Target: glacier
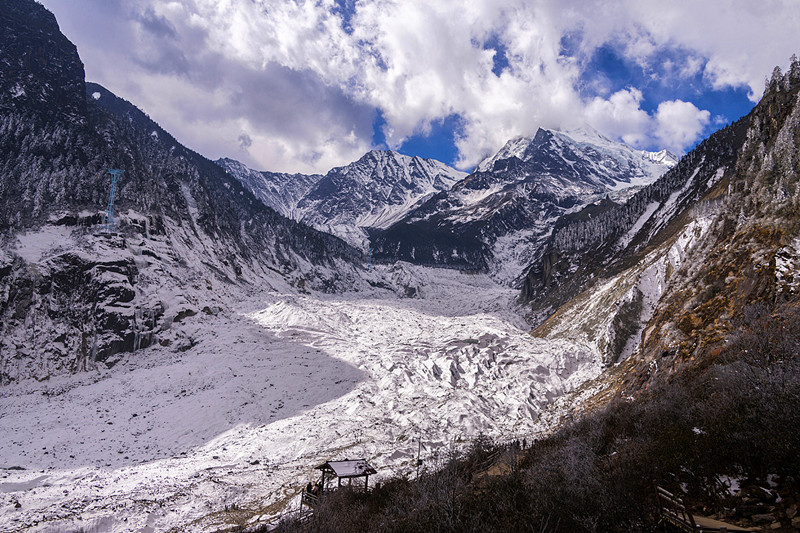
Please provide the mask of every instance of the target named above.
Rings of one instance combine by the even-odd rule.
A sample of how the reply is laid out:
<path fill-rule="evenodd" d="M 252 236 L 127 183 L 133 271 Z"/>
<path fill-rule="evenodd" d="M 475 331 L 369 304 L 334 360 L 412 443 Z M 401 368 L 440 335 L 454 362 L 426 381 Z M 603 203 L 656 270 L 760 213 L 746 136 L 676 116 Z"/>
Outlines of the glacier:
<path fill-rule="evenodd" d="M 383 476 L 410 472 L 420 439 L 424 458 L 431 458 L 482 433 L 501 440 L 535 438 L 558 418 L 547 410 L 601 372 L 603 364 L 588 345 L 564 340 L 534 339 L 515 302 L 517 292 L 494 283 L 487 275 L 399 264 L 374 268 L 367 274 L 385 287 L 337 295 L 268 289 L 252 295 L 230 294 L 231 312 L 195 315 L 191 321 L 176 322 L 170 335 L 191 340 L 186 351 L 158 345 L 124 356 L 114 367 L 68 375 L 55 375 L 45 381 L 25 380 L 0 388 L 0 410 L 7 438 L 0 441 L 0 464 L 25 468 L 4 470 L 0 482 L 0 529 L 42 531 L 96 530 L 101 531 L 164 530 L 190 524 L 193 531 L 215 531 L 224 525 L 226 505 L 248 510 L 255 522 L 269 523 L 297 504 L 297 496 L 321 461 L 357 455 L 367 457 Z M 413 285 L 417 298 L 402 296 Z"/>

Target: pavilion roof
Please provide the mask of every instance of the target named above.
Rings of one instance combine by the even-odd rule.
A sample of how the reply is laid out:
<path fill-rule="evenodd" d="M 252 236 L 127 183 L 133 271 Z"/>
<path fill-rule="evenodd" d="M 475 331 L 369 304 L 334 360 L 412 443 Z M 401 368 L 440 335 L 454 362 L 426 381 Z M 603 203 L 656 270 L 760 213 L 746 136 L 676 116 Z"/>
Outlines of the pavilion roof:
<path fill-rule="evenodd" d="M 367 463 L 366 459 L 358 459 L 352 460 L 349 459 L 340 461 L 329 461 L 315 468 L 331 473 L 340 478 L 348 478 L 369 476 L 378 473 L 375 469 Z"/>

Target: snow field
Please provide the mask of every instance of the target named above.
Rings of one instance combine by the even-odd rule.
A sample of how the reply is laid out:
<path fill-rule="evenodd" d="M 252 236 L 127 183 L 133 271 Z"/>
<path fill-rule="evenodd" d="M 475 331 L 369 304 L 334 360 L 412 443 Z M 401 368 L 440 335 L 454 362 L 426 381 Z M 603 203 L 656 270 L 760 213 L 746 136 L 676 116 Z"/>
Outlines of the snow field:
<path fill-rule="evenodd" d="M 424 457 L 483 433 L 503 439 L 523 438 L 542 428 L 537 416 L 548 404 L 600 373 L 600 362 L 588 348 L 564 341 L 534 339 L 510 304 L 517 292 L 497 286 L 488 277 L 399 265 L 393 272 L 380 266 L 373 275 L 415 284 L 423 299 L 400 299 L 388 291 L 332 296 L 265 293 L 238 304 L 239 313 L 195 317 L 174 327 L 169 334 L 191 339 L 191 348 L 181 353 L 159 345 L 131 354 L 109 370 L 53 378 L 45 382 L 27 381 L 0 389 L 0 423 L 4 429 L 0 444 L 0 475 L 0 531 L 160 531 L 176 528 L 187 531 L 214 531 L 226 523 L 225 505 L 236 504 L 264 522 L 277 515 L 315 473 L 313 467 L 328 459 L 365 456 L 383 476 L 410 471 L 420 438 Z"/>

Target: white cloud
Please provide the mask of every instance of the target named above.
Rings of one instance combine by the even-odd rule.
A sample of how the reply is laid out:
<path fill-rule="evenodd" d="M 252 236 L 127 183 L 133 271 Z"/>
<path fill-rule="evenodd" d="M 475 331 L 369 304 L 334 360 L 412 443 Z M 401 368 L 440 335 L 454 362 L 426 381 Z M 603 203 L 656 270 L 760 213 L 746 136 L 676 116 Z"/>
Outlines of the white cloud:
<path fill-rule="evenodd" d="M 684 65 L 680 69 L 679 75 L 684 78 L 690 78 L 694 76 L 700 72 L 703 67 L 703 60 L 698 57 L 692 57 L 690 56 L 686 58 Z"/>
<path fill-rule="evenodd" d="M 630 88 L 613 93 L 608 99 L 597 97 L 588 103 L 585 110 L 587 122 L 597 129 L 613 137 L 621 139 L 634 146 L 644 146 L 647 142 L 649 132 L 651 128 L 651 117 L 641 109 L 642 94 L 638 89 Z"/>
<path fill-rule="evenodd" d="M 139 105 L 181 141 L 211 157 L 232 155 L 257 168 L 292 171 L 322 171 L 358 158 L 371 144 L 373 115 L 378 108 L 386 122 L 384 133 L 390 146 L 397 147 L 409 136 L 427 130 L 432 122 L 457 113 L 464 127 L 456 141 L 460 166 L 470 166 L 517 135 L 533 134 L 537 127 L 570 127 L 585 119 L 606 134 L 640 145 L 662 142 L 675 149 L 695 142 L 710 118 L 688 102 L 665 101 L 652 116 L 641 109 L 642 95 L 636 87 L 612 93 L 599 79 L 587 98 L 579 92 L 582 70 L 598 47 L 610 44 L 648 72 L 665 49 L 685 51 L 686 60 L 663 70 L 681 79 L 701 73 L 712 87 L 748 87 L 754 100 L 760 95 L 764 77 L 796 51 L 800 13 L 794 0 L 675 1 L 631 0 L 609 3 L 599 0 L 360 0 L 346 31 L 333 0 L 128 0 L 42 0 L 56 14 L 67 35 L 76 43 L 87 66 L 87 76 Z M 493 36 L 504 44 L 509 65 L 498 78 L 492 71 L 494 52 L 481 46 Z M 575 36 L 575 57 L 560 56 L 564 35 Z M 239 138 L 244 133 L 253 141 L 242 153 Z"/>
<path fill-rule="evenodd" d="M 706 110 L 700 110 L 692 103 L 679 100 L 660 102 L 654 117 L 656 125 L 655 135 L 664 147 L 680 153 L 696 141 L 710 121 L 710 113 Z"/>
<path fill-rule="evenodd" d="M 642 94 L 638 89 L 629 88 L 615 93 L 607 99 L 596 97 L 585 106 L 586 121 L 595 128 L 611 136 L 616 137 L 635 147 L 659 146 L 681 154 L 699 139 L 705 128 L 710 122 L 710 113 L 706 110 L 700 110 L 692 103 L 679 100 L 661 102 L 653 115 L 649 114 L 641 108 Z"/>
<path fill-rule="evenodd" d="M 776 64 L 785 65 L 798 46 L 797 29 L 800 25 L 800 11 L 796 0 L 771 0 L 763 2 L 754 2 L 750 0 L 710 0 L 702 2 L 683 0 L 664 2 L 657 0 L 629 0 L 600 4 L 596 2 L 588 4 L 579 0 L 571 0 L 572 7 L 580 13 L 598 12 L 604 15 L 594 17 L 591 24 L 585 24 L 586 34 L 585 50 L 608 41 L 610 36 L 627 34 L 630 41 L 636 43 L 638 36 L 645 35 L 656 52 L 666 47 L 679 47 L 692 53 L 692 57 L 706 58 L 704 75 L 715 88 L 744 86 L 748 88 L 754 103 L 761 96 L 764 78 Z M 642 59 L 641 49 L 633 46 L 630 57 Z M 581 15 L 576 15 L 576 23 L 580 23 Z"/>

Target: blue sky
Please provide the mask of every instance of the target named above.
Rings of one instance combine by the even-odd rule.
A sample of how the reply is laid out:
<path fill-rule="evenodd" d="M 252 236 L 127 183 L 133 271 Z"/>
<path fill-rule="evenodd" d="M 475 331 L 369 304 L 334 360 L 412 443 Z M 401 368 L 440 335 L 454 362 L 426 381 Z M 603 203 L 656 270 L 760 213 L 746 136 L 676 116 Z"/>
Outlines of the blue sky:
<path fill-rule="evenodd" d="M 579 81 L 578 89 L 582 96 L 589 98 L 604 94 L 611 94 L 634 86 L 642 92 L 641 110 L 649 114 L 655 113 L 660 103 L 664 101 L 677 99 L 694 104 L 698 109 L 710 111 L 710 120 L 704 124 L 695 140 L 682 147 L 686 152 L 719 128 L 736 120 L 749 113 L 754 104 L 748 97 L 749 89 L 744 85 L 715 88 L 707 81 L 703 79 L 702 70 L 685 78 L 676 78 L 666 71 L 669 64 L 678 65 L 685 64 L 690 54 L 680 50 L 665 50 L 660 53 L 652 66 L 646 67 L 626 58 L 611 45 L 599 47 L 588 61 Z M 413 134 L 396 149 L 401 153 L 433 158 L 451 164 L 457 160 L 458 154 L 455 139 L 462 125 L 460 115 L 454 114 L 432 124 L 429 132 Z M 484 44 L 484 48 L 497 50 L 492 71 L 498 76 L 509 65 L 505 55 L 505 47 L 496 37 Z M 374 131 L 373 142 L 376 146 L 386 146 L 384 137 L 380 130 L 385 124 L 382 114 L 378 112 L 373 127 Z M 637 147 L 650 150 L 659 150 L 664 147 L 655 140 L 651 140 Z M 672 146 L 672 150 L 679 154 L 683 151 Z"/>
<path fill-rule="evenodd" d="M 187 0 L 41 0 L 55 14 L 64 33 L 78 46 L 88 77 L 139 106 L 185 144 L 211 158 L 233 157 L 256 169 L 295 172 L 322 172 L 355 160 L 372 148 L 391 148 L 407 154 L 434 158 L 467 170 L 517 136 L 533 135 L 538 127 L 567 129 L 589 125 L 608 136 L 647 150 L 666 148 L 680 155 L 722 125 L 747 113 L 758 99 L 775 65 L 785 68 L 799 47 L 800 10 L 795 0 L 719 0 L 662 2 L 651 0 L 436 0 Z"/>
<path fill-rule="evenodd" d="M 678 49 L 667 48 L 658 52 L 646 68 L 627 58 L 612 45 L 608 44 L 597 49 L 588 62 L 581 76 L 581 89 L 588 96 L 594 96 L 598 82 L 611 93 L 629 87 L 637 87 L 643 93 L 642 109 L 650 114 L 654 112 L 662 101 L 678 99 L 692 103 L 700 109 L 708 110 L 714 119 L 703 131 L 704 137 L 718 128 L 719 123 L 733 122 L 753 109 L 753 103 L 748 97 L 749 90 L 746 85 L 726 86 L 716 89 L 703 77 L 703 65 L 699 65 L 697 73 L 683 77 L 676 77 L 668 70 L 687 63 L 692 56 L 691 52 Z"/>

